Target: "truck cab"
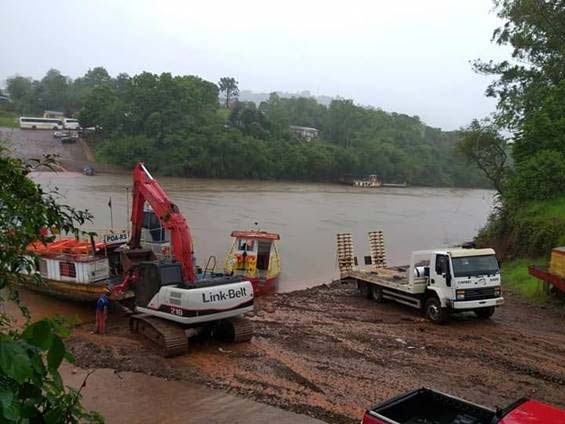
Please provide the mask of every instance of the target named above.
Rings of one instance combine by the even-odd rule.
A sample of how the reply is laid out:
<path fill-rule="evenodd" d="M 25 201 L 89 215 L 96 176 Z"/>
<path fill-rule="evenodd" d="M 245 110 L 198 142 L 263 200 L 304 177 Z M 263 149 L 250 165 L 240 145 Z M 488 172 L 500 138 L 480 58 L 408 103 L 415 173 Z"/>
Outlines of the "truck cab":
<path fill-rule="evenodd" d="M 426 282 L 424 309 L 427 317 L 436 322 L 443 322 L 450 311 L 473 311 L 481 318 L 488 318 L 494 313 L 495 307 L 503 304 L 500 269 L 493 249 L 481 249 L 454 248 L 450 249 L 418 252 L 413 252 L 409 279 L 425 278 Z M 429 265 L 417 266 L 418 260 L 427 256 Z"/>

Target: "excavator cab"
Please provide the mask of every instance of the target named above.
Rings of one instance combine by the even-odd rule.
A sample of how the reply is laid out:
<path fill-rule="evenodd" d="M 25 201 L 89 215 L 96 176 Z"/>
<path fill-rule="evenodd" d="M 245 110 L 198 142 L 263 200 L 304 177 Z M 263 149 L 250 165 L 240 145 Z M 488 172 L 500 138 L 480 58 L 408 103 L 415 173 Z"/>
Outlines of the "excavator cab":
<path fill-rule="evenodd" d="M 137 278 L 135 286 L 135 292 L 136 306 L 145 307 L 163 286 L 178 286 L 183 284 L 181 268 L 180 263 L 167 263 L 155 261 L 149 262 L 142 262 L 137 265 Z"/>

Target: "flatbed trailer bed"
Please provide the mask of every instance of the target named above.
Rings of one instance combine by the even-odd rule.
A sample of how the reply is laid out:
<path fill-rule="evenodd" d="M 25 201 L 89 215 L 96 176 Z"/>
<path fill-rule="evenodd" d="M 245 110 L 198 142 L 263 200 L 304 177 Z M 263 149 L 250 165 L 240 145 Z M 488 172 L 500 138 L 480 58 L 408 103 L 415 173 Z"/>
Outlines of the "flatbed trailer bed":
<path fill-rule="evenodd" d="M 352 281 L 356 282 L 361 291 L 364 285 L 370 287 L 375 285 L 381 289 L 381 294 L 383 299 L 395 300 L 396 302 L 419 308 L 423 307 L 422 306 L 427 285 L 427 277 L 416 277 L 411 283 L 407 277 L 405 268 L 397 268 L 366 269 L 350 270 L 341 273 L 341 277 L 342 281 Z M 371 292 L 369 289 L 366 296 L 371 297 Z"/>

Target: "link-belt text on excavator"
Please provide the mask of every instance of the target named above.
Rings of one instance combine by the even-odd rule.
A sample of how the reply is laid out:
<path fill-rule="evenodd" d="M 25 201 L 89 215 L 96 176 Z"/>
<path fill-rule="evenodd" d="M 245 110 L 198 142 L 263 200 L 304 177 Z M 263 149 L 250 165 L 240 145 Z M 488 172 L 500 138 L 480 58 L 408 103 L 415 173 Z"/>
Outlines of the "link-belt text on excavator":
<path fill-rule="evenodd" d="M 247 287 L 241 287 L 237 289 L 230 289 L 226 291 L 222 291 L 215 293 L 202 293 L 202 299 L 203 303 L 207 303 L 223 301 L 230 299 L 233 299 L 247 297 Z"/>

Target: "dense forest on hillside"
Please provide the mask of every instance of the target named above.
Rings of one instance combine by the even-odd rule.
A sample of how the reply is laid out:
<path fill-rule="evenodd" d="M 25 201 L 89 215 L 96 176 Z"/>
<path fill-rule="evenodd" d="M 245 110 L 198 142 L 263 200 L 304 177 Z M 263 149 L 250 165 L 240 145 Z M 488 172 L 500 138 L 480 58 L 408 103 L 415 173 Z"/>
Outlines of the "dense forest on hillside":
<path fill-rule="evenodd" d="M 11 100 L 9 107 L 20 114 L 39 114 L 46 110 L 64 110 L 67 114 L 78 116 L 83 127 L 97 127 L 99 131 L 93 143 L 99 160 L 130 167 L 138 160 L 146 160 L 156 172 L 166 175 L 235 178 L 286 179 L 332 181 L 346 174 L 378 174 L 386 182 L 405 182 L 416 185 L 455 186 L 468 187 L 489 186 L 488 180 L 456 150 L 458 134 L 426 126 L 419 118 L 357 105 L 351 100 L 335 99 L 326 107 L 310 97 L 283 98 L 274 93 L 258 105 L 237 100 L 237 86 L 232 98 L 227 101 L 219 101 L 220 89 L 217 85 L 195 76 L 174 76 L 168 73 L 158 75 L 145 72 L 134 76 L 122 74 L 112 78 L 104 68 L 99 67 L 90 70 L 82 77 L 73 80 L 52 69 L 39 82 L 19 76 L 7 80 L 7 91 Z M 294 135 L 289 125 L 313 127 L 320 130 L 319 137 L 309 142 Z"/>

